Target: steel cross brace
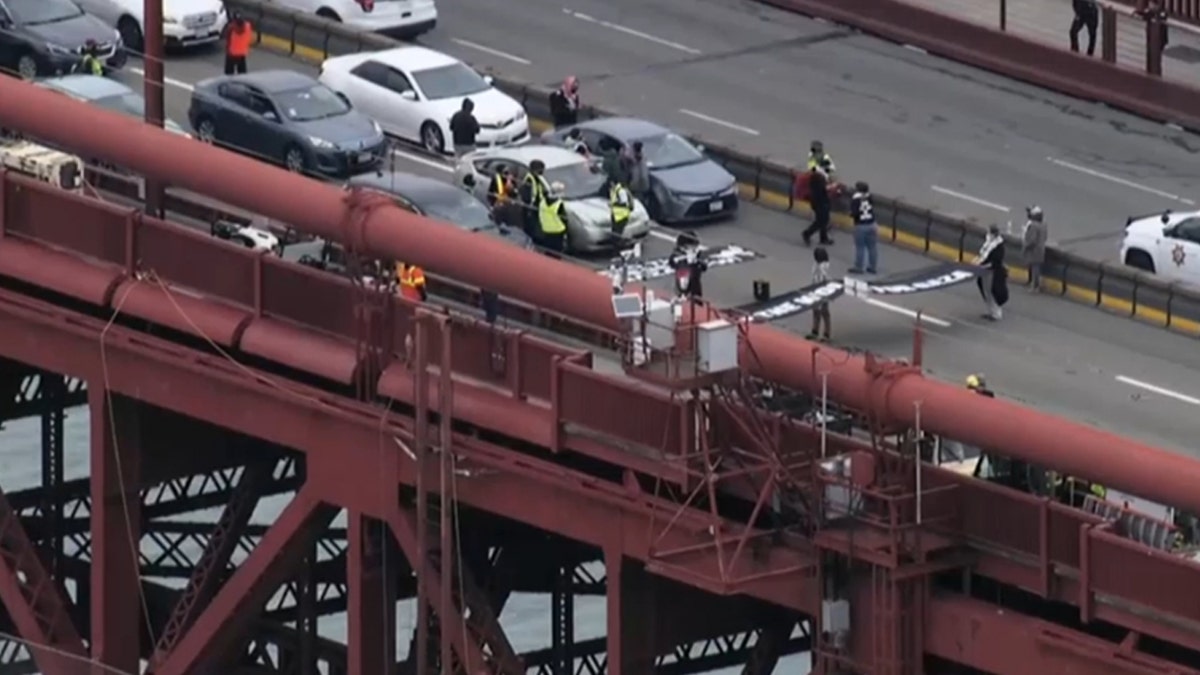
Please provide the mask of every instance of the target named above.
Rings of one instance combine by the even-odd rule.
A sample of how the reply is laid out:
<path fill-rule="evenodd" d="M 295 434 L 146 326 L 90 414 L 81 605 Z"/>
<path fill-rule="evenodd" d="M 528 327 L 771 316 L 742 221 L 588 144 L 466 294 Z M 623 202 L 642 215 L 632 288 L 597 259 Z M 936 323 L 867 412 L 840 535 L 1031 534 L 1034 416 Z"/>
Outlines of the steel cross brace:
<path fill-rule="evenodd" d="M 0 491 L 0 597 L 19 633 L 26 641 L 36 663 L 44 675 L 66 675 L 85 672 L 88 668 L 86 648 L 69 614 L 67 601 L 60 593 L 58 585 L 43 566 L 35 547 L 26 534 L 15 511 L 2 491 Z M 38 648 L 51 646 L 52 650 Z"/>
<path fill-rule="evenodd" d="M 221 580 L 221 575 L 237 546 L 241 531 L 249 521 L 259 501 L 259 487 L 270 479 L 274 461 L 269 464 L 257 463 L 247 466 L 226 507 L 223 511 L 199 560 L 194 567 L 191 578 L 174 607 L 152 656 L 148 672 L 152 673 L 208 604 L 217 591 Z"/>
<path fill-rule="evenodd" d="M 234 646 L 274 592 L 293 572 L 311 546 L 311 540 L 331 522 L 339 510 L 317 500 L 306 485 L 283 511 L 255 549 L 217 593 L 209 605 L 159 664 L 156 675 L 186 675 L 197 672 L 202 666 L 220 662 Z"/>
<path fill-rule="evenodd" d="M 464 617 L 462 610 L 450 609 L 447 616 L 438 617 L 439 625 L 444 633 L 442 639 L 450 638 L 453 649 L 464 666 L 472 668 L 487 667 L 488 671 L 505 675 L 522 675 L 525 670 L 502 629 L 483 592 L 478 589 L 469 570 L 465 565 L 460 567 L 463 587 L 458 604 L 469 610 L 469 616 Z M 420 601 L 436 604 L 441 596 L 443 580 L 438 567 L 430 557 L 420 560 L 417 554 L 417 518 L 413 510 L 398 508 L 388 515 L 387 520 L 399 544 L 418 575 L 426 575 L 428 597 Z M 442 551 L 441 555 L 453 555 L 453 551 Z M 485 657 L 484 647 L 489 651 Z"/>

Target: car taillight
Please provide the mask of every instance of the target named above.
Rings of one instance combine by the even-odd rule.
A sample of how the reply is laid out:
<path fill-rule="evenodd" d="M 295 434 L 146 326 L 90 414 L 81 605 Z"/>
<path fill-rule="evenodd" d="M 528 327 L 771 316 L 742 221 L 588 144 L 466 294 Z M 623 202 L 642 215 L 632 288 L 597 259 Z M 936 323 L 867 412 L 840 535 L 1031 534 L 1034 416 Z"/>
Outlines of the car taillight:
<path fill-rule="evenodd" d="M 363 11 L 368 13 L 372 12 L 375 6 L 375 0 L 357 0 L 357 3 L 362 7 Z"/>

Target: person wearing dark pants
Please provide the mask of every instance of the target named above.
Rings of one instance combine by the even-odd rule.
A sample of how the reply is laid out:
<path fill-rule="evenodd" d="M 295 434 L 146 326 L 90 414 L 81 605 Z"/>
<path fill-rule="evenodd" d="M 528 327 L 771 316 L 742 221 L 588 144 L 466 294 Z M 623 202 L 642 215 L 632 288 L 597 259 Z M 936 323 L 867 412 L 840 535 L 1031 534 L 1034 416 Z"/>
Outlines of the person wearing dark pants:
<path fill-rule="evenodd" d="M 812 326 L 808 338 L 812 340 L 820 340 L 829 342 L 831 333 L 831 322 L 829 302 L 822 302 L 813 307 Z M 814 268 L 812 278 L 813 287 L 830 281 L 830 274 L 829 269 L 830 265 L 828 251 L 822 247 L 817 247 L 814 251 Z"/>
<path fill-rule="evenodd" d="M 480 131 L 480 126 L 473 113 L 475 105 L 470 98 L 462 100 L 461 109 L 452 116 L 450 122 L 450 126 L 455 157 L 460 157 L 475 150 L 477 137 Z"/>
<path fill-rule="evenodd" d="M 829 236 L 829 231 L 831 211 L 831 202 L 828 190 L 828 178 L 825 166 L 819 166 L 809 172 L 809 202 L 813 212 L 813 220 L 809 227 L 804 230 L 802 234 L 805 245 L 810 245 L 813 234 L 818 234 L 821 245 L 832 245 L 833 243 Z"/>
<path fill-rule="evenodd" d="M 225 48 L 225 56 L 224 73 L 228 75 L 243 74 L 247 72 L 247 57 L 252 45 L 254 37 L 253 25 L 238 12 L 234 12 L 224 30 Z"/>
<path fill-rule="evenodd" d="M 1093 57 L 1099 20 L 1099 8 L 1095 0 L 1072 0 L 1074 16 L 1069 32 L 1070 44 L 1072 52 L 1080 52 L 1078 36 L 1081 30 L 1086 28 L 1088 37 L 1087 55 Z"/>

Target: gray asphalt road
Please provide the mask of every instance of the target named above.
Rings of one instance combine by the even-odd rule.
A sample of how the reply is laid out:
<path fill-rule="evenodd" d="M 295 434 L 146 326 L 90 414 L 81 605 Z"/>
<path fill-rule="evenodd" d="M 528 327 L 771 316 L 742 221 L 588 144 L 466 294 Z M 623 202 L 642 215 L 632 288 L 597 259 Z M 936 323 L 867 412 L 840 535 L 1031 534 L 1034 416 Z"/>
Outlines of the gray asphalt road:
<path fill-rule="evenodd" d="M 940 292 L 889 299 L 888 303 L 869 304 L 851 297 L 838 300 L 833 309 L 836 342 L 896 357 L 910 354 L 915 310 L 927 312 L 926 365 L 934 376 L 957 382 L 972 372 L 983 372 L 1001 394 L 1057 414 L 1081 420 L 1179 452 L 1198 453 L 1191 432 L 1178 420 L 1200 408 L 1200 355 L 1193 340 L 1067 302 L 1014 290 L 1004 323 L 994 325 L 979 318 L 982 308 L 977 291 L 971 286 Z M 799 245 L 799 232 L 805 223 L 794 217 L 749 204 L 737 220 L 704 227 L 700 234 L 710 244 L 733 243 L 767 255 L 764 259 L 713 271 L 706 279 L 706 294 L 721 307 L 749 303 L 753 279 L 767 279 L 777 291 L 802 287 L 811 275 L 811 252 Z M 185 121 L 189 84 L 217 72 L 220 63 L 214 55 L 197 54 L 168 64 L 167 115 Z M 437 178 L 450 178 L 447 164 L 410 153 L 397 153 L 397 168 Z M 930 261 L 899 249 L 883 249 L 884 273 L 929 266 Z M 662 229 L 646 242 L 647 257 L 666 256 L 673 234 Z M 254 67 L 305 69 L 303 65 L 264 52 L 253 56 Z M 831 250 L 837 274 L 849 267 L 850 240 L 843 236 Z M 790 329 L 807 333 L 806 316 L 785 323 Z"/>
<path fill-rule="evenodd" d="M 846 176 L 868 179 L 877 192 L 990 223 L 1023 218 L 1022 206 L 1036 202 L 1046 208 L 1054 239 L 1070 249 L 1096 257 L 1114 257 L 1125 216 L 1167 208 L 1182 209 L 1199 196 L 1198 137 L 1095 105 L 1069 99 L 826 24 L 773 10 L 745 0 L 527 0 L 499 4 L 488 0 L 442 2 L 440 28 L 422 42 L 513 76 L 549 85 L 572 73 L 582 77 L 584 99 L 618 110 L 650 117 L 707 138 L 790 163 L 800 162 L 811 139 L 823 139 Z"/>

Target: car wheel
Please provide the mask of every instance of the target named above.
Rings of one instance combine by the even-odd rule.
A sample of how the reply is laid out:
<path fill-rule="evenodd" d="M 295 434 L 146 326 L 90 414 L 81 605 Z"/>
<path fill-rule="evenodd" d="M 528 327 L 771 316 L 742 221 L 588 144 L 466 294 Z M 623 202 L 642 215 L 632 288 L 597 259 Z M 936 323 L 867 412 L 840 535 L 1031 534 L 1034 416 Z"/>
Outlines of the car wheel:
<path fill-rule="evenodd" d="M 303 151 L 297 146 L 291 146 L 285 151 L 284 158 L 284 165 L 290 171 L 297 173 L 304 173 L 306 169 L 306 160 Z"/>
<path fill-rule="evenodd" d="M 36 60 L 32 54 L 25 54 L 20 57 L 17 64 L 17 72 L 21 79 L 28 80 L 33 80 L 37 78 L 38 74 L 38 65 Z"/>
<path fill-rule="evenodd" d="M 341 23 L 341 20 L 337 13 L 330 9 L 324 7 L 317 10 L 316 15 L 319 17 L 332 21 Z"/>
<path fill-rule="evenodd" d="M 144 38 L 142 30 L 139 24 L 135 20 L 130 17 L 123 17 L 118 23 L 117 29 L 119 33 L 126 50 L 134 55 L 141 56 L 144 52 Z"/>
<path fill-rule="evenodd" d="M 196 127 L 196 138 L 202 142 L 211 144 L 215 143 L 215 125 L 212 119 L 205 117 L 198 120 Z"/>
<path fill-rule="evenodd" d="M 426 122 L 422 125 L 421 132 L 421 138 L 423 147 L 428 151 L 435 154 L 440 155 L 445 153 L 445 141 L 442 132 L 434 122 Z"/>
<path fill-rule="evenodd" d="M 1152 258 L 1146 252 L 1138 250 L 1131 250 L 1126 254 L 1125 265 L 1152 273 L 1156 272 Z"/>

